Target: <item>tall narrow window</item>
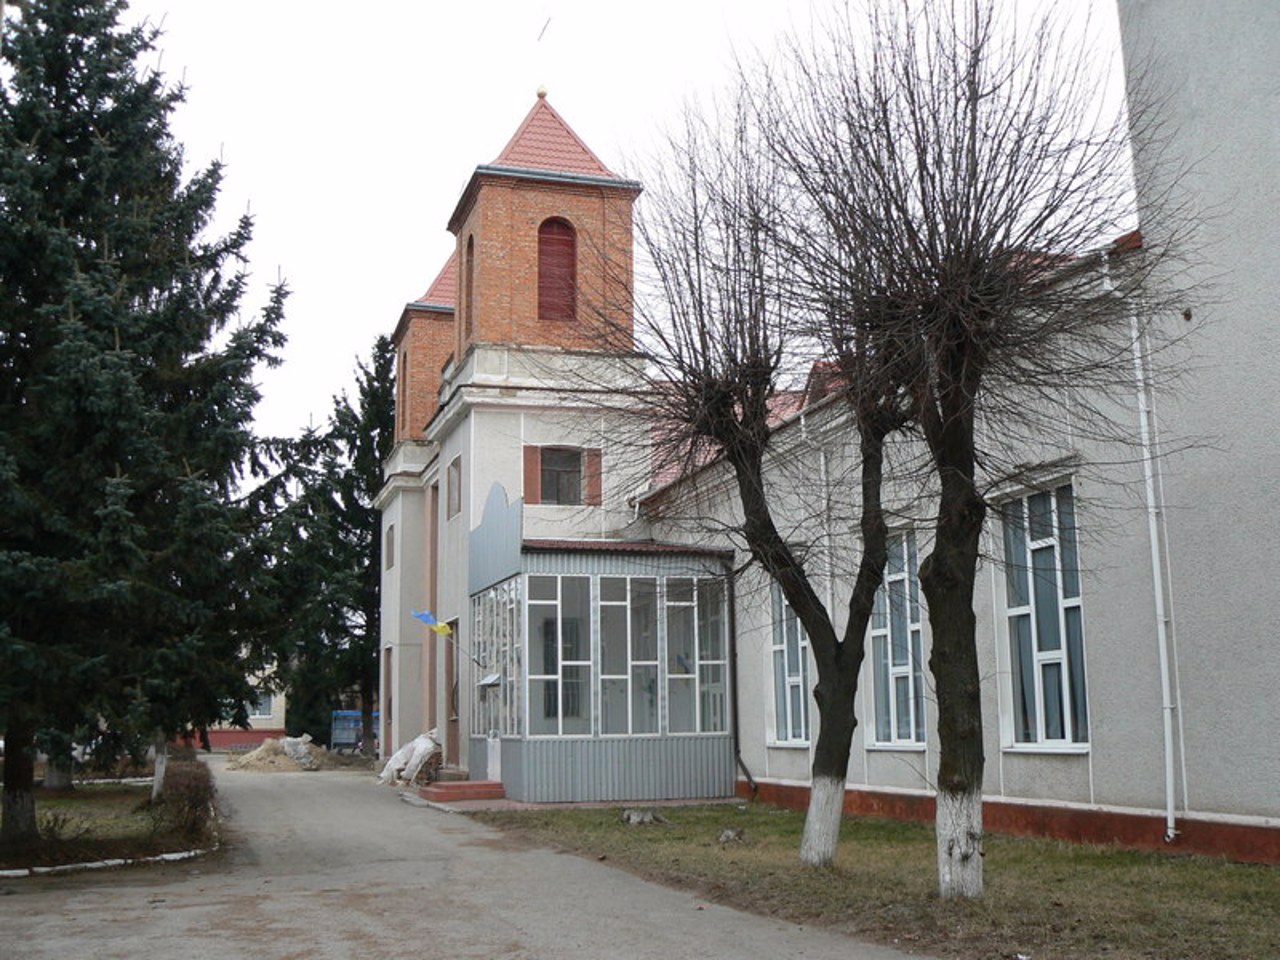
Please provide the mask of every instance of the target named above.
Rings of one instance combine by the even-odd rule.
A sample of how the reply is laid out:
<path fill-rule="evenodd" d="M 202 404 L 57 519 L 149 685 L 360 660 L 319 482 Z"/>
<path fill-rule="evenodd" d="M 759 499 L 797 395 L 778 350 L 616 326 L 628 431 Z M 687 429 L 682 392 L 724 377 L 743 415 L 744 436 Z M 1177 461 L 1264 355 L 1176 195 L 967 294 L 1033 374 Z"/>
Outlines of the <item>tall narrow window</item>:
<path fill-rule="evenodd" d="M 450 463 L 447 470 L 447 517 L 451 518 L 461 513 L 462 485 L 462 468 L 460 456 L 454 458 Z"/>
<path fill-rule="evenodd" d="M 384 551 L 384 569 L 389 570 L 393 569 L 395 564 L 395 524 L 389 524 L 385 533 L 383 553 Z"/>
<path fill-rule="evenodd" d="M 890 535 L 885 578 L 876 596 L 871 625 L 872 655 L 874 676 L 875 742 L 882 744 L 911 744 L 925 742 L 923 661 L 921 631 L 921 612 L 917 553 L 914 532 Z"/>
<path fill-rule="evenodd" d="M 474 327 L 474 285 L 475 263 L 474 236 L 469 236 L 466 245 L 464 269 L 464 339 L 469 339 L 472 335 Z"/>
<path fill-rule="evenodd" d="M 576 235 L 573 227 L 565 220 L 554 218 L 543 222 L 538 231 L 538 314 L 541 321 L 570 321 L 575 318 L 576 306 Z"/>
<path fill-rule="evenodd" d="M 809 740 L 808 684 L 808 636 L 776 583 L 772 587 L 773 611 L 773 637 L 772 652 L 775 700 L 775 739 L 781 743 L 807 744 Z"/>
<path fill-rule="evenodd" d="M 1088 716 L 1083 649 L 1084 640 L 1073 490 L 1069 484 L 1006 503 L 1001 510 L 1005 559 L 1006 599 L 1010 643 L 1014 741 L 1021 743 L 1086 743 L 1088 739 Z"/>

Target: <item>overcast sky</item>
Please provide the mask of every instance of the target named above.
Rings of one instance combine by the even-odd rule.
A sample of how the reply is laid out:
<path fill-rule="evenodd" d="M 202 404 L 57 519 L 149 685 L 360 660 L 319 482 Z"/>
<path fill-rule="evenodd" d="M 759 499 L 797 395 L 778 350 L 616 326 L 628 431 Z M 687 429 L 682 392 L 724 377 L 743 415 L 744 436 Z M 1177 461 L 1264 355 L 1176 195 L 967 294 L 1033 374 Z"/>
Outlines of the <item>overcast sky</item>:
<path fill-rule="evenodd" d="M 255 217 L 255 238 L 249 252 L 253 283 L 243 309 L 257 311 L 266 302 L 266 286 L 282 277 L 291 289 L 284 327 L 289 341 L 282 368 L 264 373 L 257 425 L 261 435 L 294 435 L 309 422 L 323 425 L 335 394 L 350 388 L 356 358 L 367 356 L 376 334 L 392 332 L 405 303 L 423 294 L 455 245 L 445 225 L 474 167 L 494 160 L 545 86 L 549 101 L 611 170 L 633 176 L 664 130 L 675 126 L 684 99 L 708 96 L 728 81 L 735 51 L 745 55 L 769 48 L 778 32 L 807 24 L 810 0 L 657 0 L 625 5 L 599 0 L 489 0 L 485 2 L 382 0 L 361 4 L 314 0 L 132 0 L 128 18 L 161 25 L 159 64 L 166 76 L 189 87 L 172 122 L 192 167 L 220 158 L 227 166 L 216 226 L 225 233 L 246 209 Z M 841 0 L 816 0 L 816 9 L 833 10 Z M 1067 0 L 1073 14 L 1085 0 Z"/>
<path fill-rule="evenodd" d="M 293 0 L 132 0 L 129 18 L 162 24 L 160 66 L 169 79 L 185 81 L 189 96 L 172 121 L 192 166 L 220 158 L 227 166 L 217 219 L 223 233 L 248 209 L 256 221 L 250 261 L 254 284 L 243 308 L 255 311 L 266 301 L 265 286 L 280 276 L 292 289 L 284 327 L 289 339 L 284 367 L 264 374 L 258 424 L 263 435 L 293 435 L 310 421 L 323 424 L 335 394 L 349 388 L 357 356 L 366 356 L 376 334 L 392 332 L 405 302 L 422 295 L 454 247 L 446 222 L 474 166 L 494 160 L 545 86 L 551 103 L 611 170 L 626 173 L 666 125 L 673 124 L 685 95 L 709 92 L 727 78 L 733 50 L 762 45 L 809 7 L 793 0 L 657 0 L 626 6 L 595 0 L 491 0 L 485 3 L 385 0 L 362 4 Z"/>

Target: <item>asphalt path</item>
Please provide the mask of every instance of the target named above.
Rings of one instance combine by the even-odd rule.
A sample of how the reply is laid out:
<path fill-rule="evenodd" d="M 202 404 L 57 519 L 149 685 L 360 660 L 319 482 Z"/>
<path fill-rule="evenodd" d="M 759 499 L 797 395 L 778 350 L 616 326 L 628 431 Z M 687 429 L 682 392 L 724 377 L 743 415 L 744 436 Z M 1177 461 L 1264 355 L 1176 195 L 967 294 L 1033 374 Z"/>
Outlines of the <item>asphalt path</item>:
<path fill-rule="evenodd" d="M 908 955 L 819 930 L 737 912 L 639 879 L 606 864 L 524 845 L 460 815 L 405 803 L 394 788 L 378 786 L 372 775 L 348 772 L 270 773 L 225 770 L 218 759 L 213 760 L 228 826 L 224 849 L 204 860 L 62 876 L 0 880 L 0 958 L 127 958 L 131 960 L 380 960 L 386 958 L 507 958 L 511 960 L 608 960 L 612 958 L 805 958 L 809 960 L 903 960 Z"/>

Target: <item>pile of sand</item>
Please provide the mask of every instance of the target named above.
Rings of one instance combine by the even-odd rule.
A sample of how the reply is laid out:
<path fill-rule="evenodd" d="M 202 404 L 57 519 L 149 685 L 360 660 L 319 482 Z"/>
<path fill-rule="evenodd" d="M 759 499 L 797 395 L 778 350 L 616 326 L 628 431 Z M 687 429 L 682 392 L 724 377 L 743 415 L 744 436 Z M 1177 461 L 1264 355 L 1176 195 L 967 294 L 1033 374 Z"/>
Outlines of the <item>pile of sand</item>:
<path fill-rule="evenodd" d="M 311 742 L 299 745 L 295 739 L 294 753 L 307 758 L 300 761 L 289 756 L 281 740 L 268 738 L 257 748 L 241 756 L 228 761 L 227 769 L 257 772 L 296 772 L 300 770 L 337 769 L 351 769 L 368 770 L 372 768 L 372 760 L 361 756 L 342 755 Z"/>

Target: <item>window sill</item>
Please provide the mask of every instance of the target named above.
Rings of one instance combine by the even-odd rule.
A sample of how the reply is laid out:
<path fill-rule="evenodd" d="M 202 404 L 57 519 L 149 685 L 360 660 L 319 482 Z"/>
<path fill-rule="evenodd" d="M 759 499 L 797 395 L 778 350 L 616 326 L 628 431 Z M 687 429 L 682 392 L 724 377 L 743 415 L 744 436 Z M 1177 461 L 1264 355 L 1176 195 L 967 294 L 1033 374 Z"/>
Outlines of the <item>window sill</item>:
<path fill-rule="evenodd" d="M 777 741 L 766 741 L 766 747 L 771 749 L 792 750 L 803 750 L 807 752 L 810 746 L 809 741 L 787 741 L 783 742 Z"/>
<path fill-rule="evenodd" d="M 1023 755 L 1057 755 L 1082 756 L 1090 753 L 1090 744 L 1054 744 L 1032 743 L 1016 743 L 1002 745 L 1002 752 L 1010 754 Z"/>
<path fill-rule="evenodd" d="M 908 743 L 868 743 L 863 748 L 869 752 L 896 752 L 923 753 L 927 751 L 927 744 L 915 742 Z"/>

